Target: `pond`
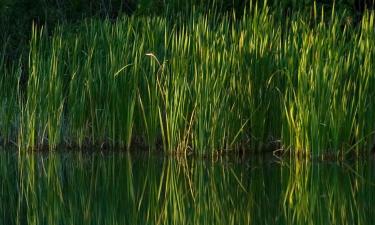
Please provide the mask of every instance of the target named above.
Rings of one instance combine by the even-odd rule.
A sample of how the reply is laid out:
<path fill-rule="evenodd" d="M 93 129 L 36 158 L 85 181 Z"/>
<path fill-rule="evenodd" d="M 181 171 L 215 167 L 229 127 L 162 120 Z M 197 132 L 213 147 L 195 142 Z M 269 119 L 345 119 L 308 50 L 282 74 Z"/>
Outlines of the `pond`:
<path fill-rule="evenodd" d="M 191 158 L 185 159 L 153 153 L 151 154 L 62 152 L 58 153 L 24 153 L 2 150 L 0 154 L 0 224 L 8 225 L 17 224 L 132 224 L 231 224 L 235 225 L 244 224 L 375 224 L 375 162 L 371 160 L 364 160 L 341 162 L 319 162 L 295 161 L 290 159 L 280 160 L 270 157 L 224 157 L 213 159 Z"/>

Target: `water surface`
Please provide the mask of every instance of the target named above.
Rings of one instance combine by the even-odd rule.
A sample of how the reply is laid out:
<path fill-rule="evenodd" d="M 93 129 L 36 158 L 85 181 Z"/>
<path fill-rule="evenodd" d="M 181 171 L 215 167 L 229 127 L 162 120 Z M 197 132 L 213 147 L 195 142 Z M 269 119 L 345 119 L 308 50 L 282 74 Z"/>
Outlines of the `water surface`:
<path fill-rule="evenodd" d="M 15 224 L 106 224 L 110 225 L 119 224 L 234 224 L 351 224 L 375 224 L 375 210 L 373 206 L 375 199 L 375 162 L 370 160 L 337 163 L 329 162 L 296 162 L 289 160 L 281 161 L 270 158 L 231 158 L 225 157 L 212 160 L 202 159 L 167 157 L 157 154 L 97 153 L 23 153 L 1 150 L 0 155 L 0 224 L 8 225 Z"/>

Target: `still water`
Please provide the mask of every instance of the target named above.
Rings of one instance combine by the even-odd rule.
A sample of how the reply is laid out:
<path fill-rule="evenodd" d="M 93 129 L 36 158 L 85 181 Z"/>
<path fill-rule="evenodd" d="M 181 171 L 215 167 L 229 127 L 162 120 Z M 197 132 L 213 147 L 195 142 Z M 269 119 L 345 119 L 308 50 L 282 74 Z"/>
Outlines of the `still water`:
<path fill-rule="evenodd" d="M 19 155 L 17 152 L 1 150 L 0 155 L 0 224 L 8 225 L 17 224 L 98 224 L 102 225 L 127 224 L 174 224 L 178 225 L 189 224 L 256 224 L 303 224 L 349 224 L 375 224 L 375 163 L 371 160 L 335 163 L 331 162 L 296 162 L 289 159 L 282 161 L 271 158 L 244 158 L 192 159 L 183 159 L 152 154 L 102 153 L 27 153 Z"/>

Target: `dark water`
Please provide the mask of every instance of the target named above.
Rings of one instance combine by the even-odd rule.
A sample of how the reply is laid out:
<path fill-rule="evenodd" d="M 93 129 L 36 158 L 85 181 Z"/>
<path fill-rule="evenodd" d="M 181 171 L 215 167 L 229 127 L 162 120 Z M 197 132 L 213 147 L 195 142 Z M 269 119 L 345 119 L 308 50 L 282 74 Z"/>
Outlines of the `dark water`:
<path fill-rule="evenodd" d="M 349 224 L 375 224 L 375 162 L 370 160 L 365 161 L 338 163 L 301 162 L 297 163 L 289 160 L 281 162 L 273 159 L 260 159 L 222 158 L 213 160 L 191 159 L 186 160 L 158 155 L 134 155 L 114 153 L 101 154 L 69 153 L 24 154 L 20 155 L 11 151 L 0 151 L 0 223 L 5 225 L 18 224 L 132 224 L 234 224 Z"/>

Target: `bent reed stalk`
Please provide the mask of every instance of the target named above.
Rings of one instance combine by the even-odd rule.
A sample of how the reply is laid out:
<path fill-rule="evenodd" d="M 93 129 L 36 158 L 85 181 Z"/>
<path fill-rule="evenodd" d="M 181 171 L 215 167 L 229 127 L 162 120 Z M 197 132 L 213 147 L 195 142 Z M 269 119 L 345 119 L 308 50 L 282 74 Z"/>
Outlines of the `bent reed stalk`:
<path fill-rule="evenodd" d="M 296 13 L 283 22 L 277 21 L 275 14 L 265 6 L 253 6 L 239 19 L 234 15 L 218 16 L 213 13 L 204 15 L 193 12 L 186 19 L 178 15 L 172 22 L 166 18 L 154 17 L 125 17 L 116 21 L 87 20 L 75 26 L 59 25 L 49 37 L 42 27 L 34 26 L 30 43 L 28 78 L 25 96 L 20 96 L 12 81 L 8 86 L 8 81 L 19 77 L 17 69 L 7 70 L 0 59 L 0 69 L 4 75 L 0 85 L 6 92 L 1 95 L 0 104 L 13 110 L 1 110 L 0 132 L 3 139 L 13 139 L 18 135 L 18 146 L 22 149 L 35 149 L 44 146 L 54 149 L 60 146 L 106 146 L 129 149 L 132 144 L 144 145 L 153 149 L 162 147 L 168 153 L 183 153 L 214 154 L 220 151 L 246 150 L 265 151 L 280 139 L 282 144 L 273 148 L 287 149 L 297 156 L 312 156 L 328 154 L 339 156 L 369 152 L 372 146 L 375 127 L 375 102 L 371 99 L 375 98 L 375 49 L 374 12 L 366 12 L 358 28 L 342 22 L 343 13 L 334 11 L 329 15 L 315 10 L 312 18 L 305 19 L 304 14 Z"/>

